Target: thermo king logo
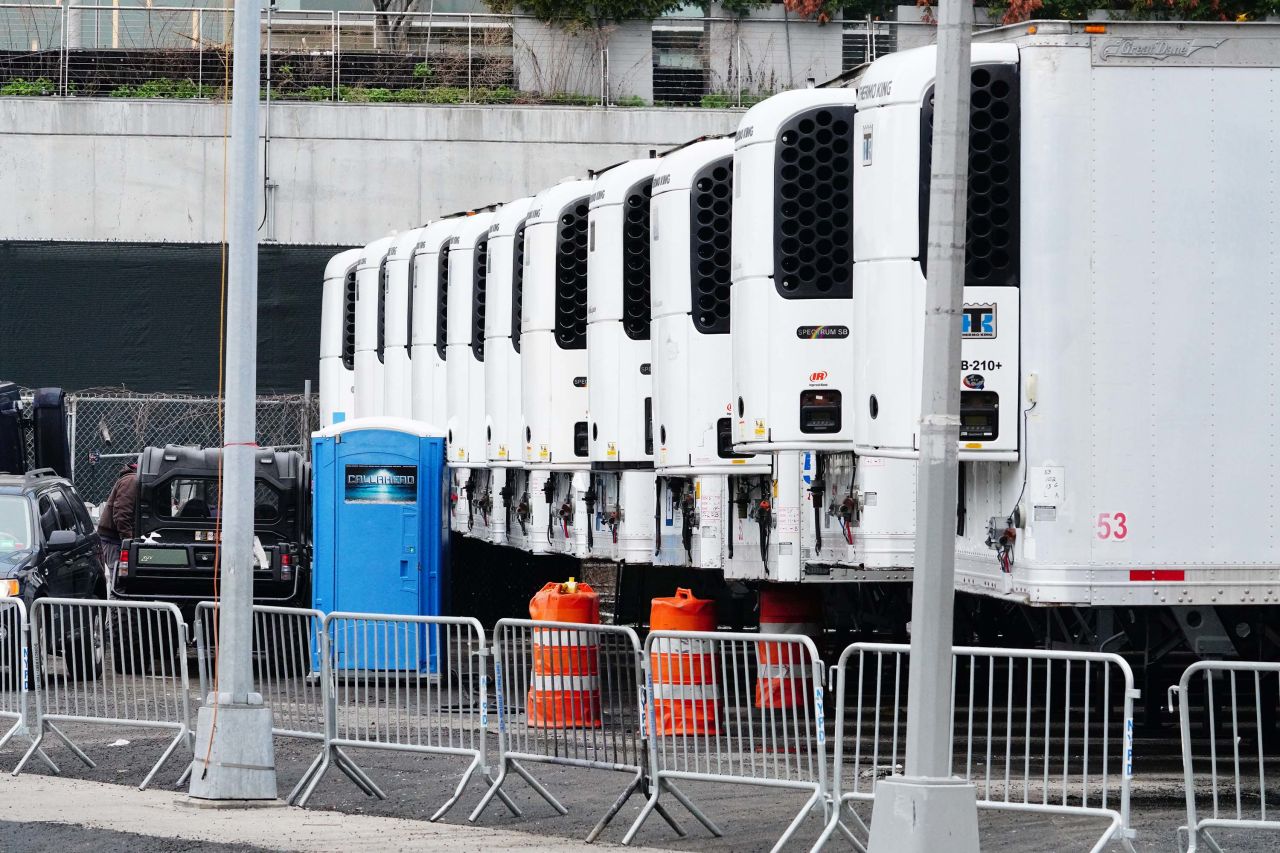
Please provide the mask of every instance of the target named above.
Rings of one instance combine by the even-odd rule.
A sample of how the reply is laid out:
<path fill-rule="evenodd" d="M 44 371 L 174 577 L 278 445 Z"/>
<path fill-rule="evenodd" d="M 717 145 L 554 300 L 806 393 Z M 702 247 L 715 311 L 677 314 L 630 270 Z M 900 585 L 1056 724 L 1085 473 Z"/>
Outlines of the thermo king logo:
<path fill-rule="evenodd" d="M 973 339 L 993 339 L 997 337 L 996 316 L 996 304 L 964 304 L 962 314 L 962 337 Z"/>

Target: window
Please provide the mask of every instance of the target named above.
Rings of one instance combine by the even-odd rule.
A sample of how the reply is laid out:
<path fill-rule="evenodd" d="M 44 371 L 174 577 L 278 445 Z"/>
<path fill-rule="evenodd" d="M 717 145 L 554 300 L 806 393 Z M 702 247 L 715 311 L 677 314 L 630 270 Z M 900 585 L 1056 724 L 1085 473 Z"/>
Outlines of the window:
<path fill-rule="evenodd" d="M 83 501 L 79 497 L 74 487 L 65 487 L 64 491 L 68 494 L 68 499 L 75 514 L 78 522 L 82 530 L 86 533 L 91 533 L 95 531 L 95 525 L 88 513 Z"/>
<path fill-rule="evenodd" d="M 52 500 L 50 493 L 47 492 L 39 497 L 38 506 L 42 534 L 46 540 L 55 532 L 61 529 L 67 529 L 62 526 L 62 522 Z"/>
<path fill-rule="evenodd" d="M 191 478 L 175 478 L 161 485 L 156 491 L 154 501 L 156 514 L 161 517 L 193 521 L 214 519 L 219 505 L 218 483 L 214 479 Z"/>
<path fill-rule="evenodd" d="M 154 497 L 156 515 L 162 518 L 191 522 L 212 521 L 218 517 L 220 498 L 217 480 L 210 478 L 180 477 L 168 481 L 157 488 Z M 276 522 L 280 517 L 282 501 L 280 493 L 267 482 L 256 480 L 254 491 L 254 520 L 256 524 Z"/>
<path fill-rule="evenodd" d="M 59 521 L 60 529 L 70 530 L 82 535 L 90 532 L 87 524 L 83 523 L 74 508 L 74 503 L 62 489 L 52 489 L 50 493 Z"/>
<path fill-rule="evenodd" d="M 254 496 L 254 523 L 272 522 L 278 519 L 280 515 L 280 506 L 281 502 L 280 495 L 273 487 L 262 481 L 256 481 Z"/>
<path fill-rule="evenodd" d="M 30 512 L 26 499 L 18 496 L 6 495 L 0 497 L 0 554 L 28 549 L 32 543 L 32 528 Z"/>

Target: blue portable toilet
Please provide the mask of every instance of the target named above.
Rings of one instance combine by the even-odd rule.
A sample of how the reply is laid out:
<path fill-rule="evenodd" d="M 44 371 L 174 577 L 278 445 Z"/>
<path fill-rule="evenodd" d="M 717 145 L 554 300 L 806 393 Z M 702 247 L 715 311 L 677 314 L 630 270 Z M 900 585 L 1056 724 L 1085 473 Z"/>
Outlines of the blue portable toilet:
<path fill-rule="evenodd" d="M 313 434 L 313 606 L 320 611 L 402 615 L 440 615 L 448 611 L 448 526 L 446 491 L 448 483 L 443 430 L 404 418 L 373 417 L 342 421 Z M 335 660 L 342 669 L 436 671 L 438 649 L 429 647 L 425 625 L 418 633 L 419 643 L 370 643 L 349 655 L 341 631 L 333 638 Z"/>

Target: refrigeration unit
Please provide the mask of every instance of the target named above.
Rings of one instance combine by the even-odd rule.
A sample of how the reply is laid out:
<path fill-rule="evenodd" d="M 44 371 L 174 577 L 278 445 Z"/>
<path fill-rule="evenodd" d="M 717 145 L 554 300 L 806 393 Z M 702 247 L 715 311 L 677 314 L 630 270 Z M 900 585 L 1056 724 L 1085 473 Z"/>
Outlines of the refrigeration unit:
<path fill-rule="evenodd" d="M 413 306 L 412 294 L 416 269 L 413 259 L 423 229 L 414 229 L 398 235 L 388 250 L 384 283 L 385 292 L 379 297 L 379 326 L 377 352 L 383 371 L 383 415 L 400 418 L 412 417 L 411 321 Z"/>
<path fill-rule="evenodd" d="M 410 315 L 412 419 L 435 426 L 444 432 L 448 420 L 446 386 L 447 307 L 448 299 L 450 241 L 463 219 L 459 217 L 436 221 L 422 228 L 413 254 L 412 307 Z"/>
<path fill-rule="evenodd" d="M 489 486 L 485 431 L 484 362 L 489 230 L 494 218 L 492 211 L 463 216 L 450 239 L 446 324 L 446 458 L 451 471 L 451 529 L 470 537 L 487 541 L 492 517 L 492 497 Z"/>
<path fill-rule="evenodd" d="M 532 473 L 526 468 L 523 449 L 525 443 L 521 396 L 521 324 L 523 296 L 526 217 L 533 203 L 532 197 L 510 202 L 497 211 L 489 232 L 487 305 L 485 315 L 485 435 L 493 507 L 490 526 L 491 542 L 533 553 L 545 553 L 551 549 L 546 540 L 547 507 L 541 491 L 549 474 L 544 469 Z"/>
<path fill-rule="evenodd" d="M 748 110 L 735 136 L 732 226 L 732 392 L 730 401 L 733 446 L 737 452 L 769 454 L 770 473 L 733 479 L 729 488 L 756 525 L 764 576 L 773 581 L 898 581 L 910 578 L 914 513 L 914 466 L 880 459 L 867 466 L 853 454 L 855 422 L 866 415 L 852 406 L 855 373 L 853 280 L 854 274 L 855 89 L 815 89 L 782 93 Z M 756 567 L 744 568 L 748 578 L 758 574 Z M 736 576 L 739 569 L 730 564 L 726 576 Z"/>
<path fill-rule="evenodd" d="M 589 203 L 588 224 L 587 351 L 590 475 L 586 499 L 588 552 L 593 558 L 617 560 L 632 564 L 653 562 L 655 553 L 656 511 L 652 409 L 650 293 L 651 289 L 650 204 L 654 174 L 661 160 L 650 158 L 624 162 L 597 174 Z"/>
<path fill-rule="evenodd" d="M 726 569 L 730 561 L 738 567 L 728 573 L 764 577 L 758 542 L 758 525 L 748 516 L 749 504 L 730 488 L 730 476 L 745 489 L 769 476 L 769 456 L 735 453 L 732 442 L 730 311 L 733 139 L 720 138 L 697 142 L 664 156 L 654 177 L 651 206 L 652 340 L 653 423 L 658 502 L 654 563 L 684 565 L 704 569 Z"/>
<path fill-rule="evenodd" d="M 355 417 L 382 416 L 384 407 L 385 366 L 382 359 L 381 345 L 384 339 L 387 253 L 395 241 L 395 237 L 386 237 L 366 245 L 360 253 L 355 270 L 356 301 L 355 306 L 355 396 L 354 405 Z"/>
<path fill-rule="evenodd" d="M 995 638 L 1018 624 L 1036 625 L 1040 641 L 1135 653 L 1148 674 L 1181 649 L 1201 657 L 1269 658 L 1275 655 L 1274 609 L 1280 598 L 1280 545 L 1271 534 L 1280 485 L 1274 475 L 1280 412 L 1267 389 L 1280 368 L 1280 350 L 1271 344 L 1280 309 L 1269 295 L 1280 280 L 1280 256 L 1269 250 L 1280 230 L 1280 210 L 1258 153 L 1280 151 L 1280 125 L 1259 118 L 1280 92 L 1280 29 L 1272 25 L 1042 22 L 979 34 L 973 44 L 962 360 L 955 377 L 961 399 L 956 588 L 978 595 L 965 606 L 980 615 L 1022 610 L 1016 619 L 968 616 L 979 639 Z M 935 62 L 933 47 L 886 56 L 870 65 L 859 87 L 855 296 L 862 373 L 855 383 L 854 406 L 858 447 L 864 455 L 909 456 L 916 454 Z M 1166 673 L 1143 685 L 1168 684 Z"/>
<path fill-rule="evenodd" d="M 547 510 L 545 530 L 530 529 L 555 552 L 584 558 L 587 554 L 588 513 L 585 502 L 590 483 L 590 453 L 587 422 L 587 294 L 588 208 L 592 181 L 568 179 L 537 194 L 526 217 L 521 335 L 521 394 L 524 423 L 524 459 L 531 478 L 547 474 L 540 494 L 532 494 L 532 502 L 542 501 Z"/>
<path fill-rule="evenodd" d="M 326 266 L 322 290 L 319 391 L 320 428 L 324 429 L 338 422 L 354 417 L 355 377 L 354 365 L 355 351 L 355 267 L 362 253 L 362 249 L 351 249 L 333 256 Z"/>

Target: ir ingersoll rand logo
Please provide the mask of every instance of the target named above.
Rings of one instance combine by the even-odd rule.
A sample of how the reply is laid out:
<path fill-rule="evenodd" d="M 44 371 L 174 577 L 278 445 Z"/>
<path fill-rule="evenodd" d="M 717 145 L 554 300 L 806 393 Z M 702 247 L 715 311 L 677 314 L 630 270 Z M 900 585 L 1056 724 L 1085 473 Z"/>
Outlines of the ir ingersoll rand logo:
<path fill-rule="evenodd" d="M 962 311 L 962 337 L 969 339 L 995 339 L 997 335 L 997 306 L 993 304 L 964 304 Z"/>

